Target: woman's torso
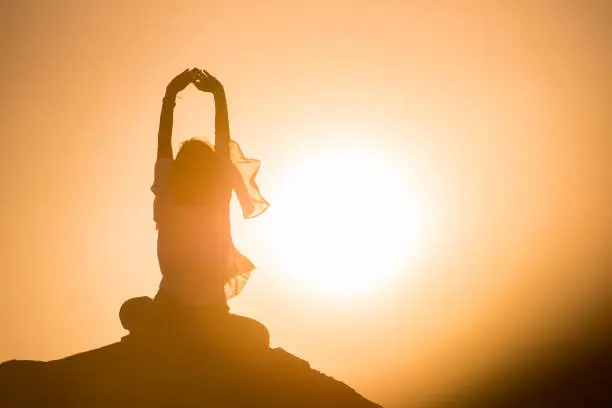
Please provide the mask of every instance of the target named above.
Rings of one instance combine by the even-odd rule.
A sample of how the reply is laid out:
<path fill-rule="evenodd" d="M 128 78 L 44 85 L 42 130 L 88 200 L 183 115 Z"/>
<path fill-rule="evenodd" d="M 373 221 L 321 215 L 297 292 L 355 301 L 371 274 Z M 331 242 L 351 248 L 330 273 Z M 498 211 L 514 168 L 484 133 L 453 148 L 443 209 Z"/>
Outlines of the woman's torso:
<path fill-rule="evenodd" d="M 171 201 L 155 200 L 154 209 L 158 233 L 157 249 L 160 268 L 163 276 L 161 287 L 173 292 L 178 298 L 193 303 L 213 292 L 222 291 L 223 286 L 229 278 L 232 249 L 229 222 L 229 195 L 226 204 L 203 206 L 174 205 Z"/>

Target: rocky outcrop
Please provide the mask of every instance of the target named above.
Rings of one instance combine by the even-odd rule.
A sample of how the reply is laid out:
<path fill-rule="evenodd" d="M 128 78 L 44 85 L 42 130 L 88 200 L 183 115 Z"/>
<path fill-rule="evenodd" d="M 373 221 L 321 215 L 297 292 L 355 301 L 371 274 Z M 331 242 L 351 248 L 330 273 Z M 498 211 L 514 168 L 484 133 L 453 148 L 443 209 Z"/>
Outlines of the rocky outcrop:
<path fill-rule="evenodd" d="M 265 327 L 252 319 L 236 317 L 225 324 L 219 324 L 208 331 L 202 327 L 198 330 L 140 330 L 133 332 L 114 344 L 54 361 L 45 362 L 13 360 L 0 364 L 0 407 L 360 407 L 367 408 L 378 407 L 345 384 L 315 370 L 305 361 L 279 348 L 268 347 Z"/>

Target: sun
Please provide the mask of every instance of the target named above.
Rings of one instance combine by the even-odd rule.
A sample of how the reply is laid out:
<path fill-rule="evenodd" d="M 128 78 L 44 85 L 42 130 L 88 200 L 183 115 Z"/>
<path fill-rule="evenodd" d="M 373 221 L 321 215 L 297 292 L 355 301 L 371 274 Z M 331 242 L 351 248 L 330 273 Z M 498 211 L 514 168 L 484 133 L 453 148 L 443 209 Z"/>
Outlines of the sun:
<path fill-rule="evenodd" d="M 353 296 L 368 293 L 392 281 L 409 260 L 418 256 L 426 239 L 427 209 L 423 200 L 402 176 L 401 171 L 391 166 L 384 160 L 366 152 L 325 153 L 308 159 L 289 168 L 279 184 L 275 204 L 273 219 L 276 255 L 280 257 L 283 269 L 297 286 L 311 292 L 341 296 Z"/>

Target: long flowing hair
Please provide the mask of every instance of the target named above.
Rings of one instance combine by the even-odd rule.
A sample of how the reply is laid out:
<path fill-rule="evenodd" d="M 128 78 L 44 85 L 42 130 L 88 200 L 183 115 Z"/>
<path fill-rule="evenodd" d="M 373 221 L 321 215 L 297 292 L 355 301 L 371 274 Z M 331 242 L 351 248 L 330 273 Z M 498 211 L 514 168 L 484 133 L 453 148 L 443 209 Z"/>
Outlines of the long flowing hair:
<path fill-rule="evenodd" d="M 226 181 L 221 167 L 221 163 L 212 146 L 206 141 L 196 138 L 192 138 L 182 143 L 174 161 L 170 175 L 170 183 L 172 190 L 174 202 L 179 205 L 206 205 L 215 204 L 220 197 L 221 189 Z"/>

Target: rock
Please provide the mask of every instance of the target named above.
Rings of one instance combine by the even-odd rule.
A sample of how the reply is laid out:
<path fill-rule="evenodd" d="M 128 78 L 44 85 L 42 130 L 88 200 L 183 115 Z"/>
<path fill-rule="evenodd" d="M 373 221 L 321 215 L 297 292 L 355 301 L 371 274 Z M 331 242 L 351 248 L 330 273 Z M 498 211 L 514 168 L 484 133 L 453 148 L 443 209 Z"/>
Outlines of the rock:
<path fill-rule="evenodd" d="M 0 407 L 254 407 L 379 407 L 346 385 L 311 368 L 309 363 L 279 348 L 269 348 L 269 333 L 262 323 L 241 316 L 231 315 L 222 323 L 191 330 L 163 330 L 140 318 L 130 319 L 145 309 L 131 316 L 129 309 L 123 309 L 122 322 L 133 330 L 119 342 L 97 349 L 49 362 L 23 361 L 13 360 L 0 364 Z M 144 306 L 149 301 L 141 299 L 136 302 Z"/>

